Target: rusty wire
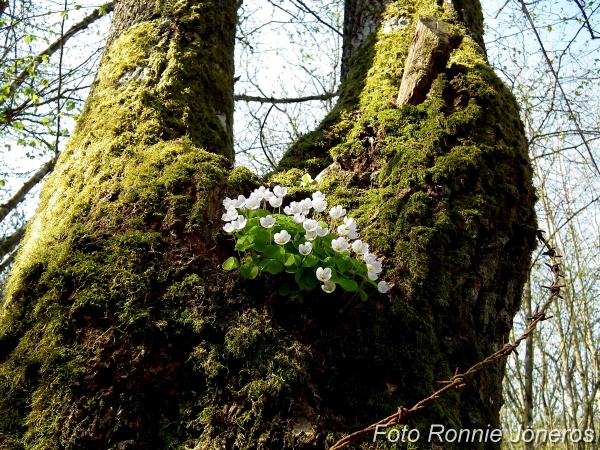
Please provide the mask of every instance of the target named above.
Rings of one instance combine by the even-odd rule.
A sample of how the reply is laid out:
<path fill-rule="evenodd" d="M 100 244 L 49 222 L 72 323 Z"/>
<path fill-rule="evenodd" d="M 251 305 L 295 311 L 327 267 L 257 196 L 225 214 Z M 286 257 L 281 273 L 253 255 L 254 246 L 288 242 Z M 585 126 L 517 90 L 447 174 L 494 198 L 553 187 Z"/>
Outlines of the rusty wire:
<path fill-rule="evenodd" d="M 384 425 L 387 427 L 397 425 L 406 424 L 409 417 L 419 412 L 435 401 L 444 396 L 448 391 L 461 389 L 465 387 L 470 379 L 478 372 L 512 353 L 517 353 L 516 349 L 536 328 L 538 323 L 553 318 L 546 316 L 546 311 L 554 300 L 560 296 L 560 289 L 564 287 L 560 280 L 563 276 L 560 269 L 561 264 L 559 260 L 562 256 L 558 255 L 556 249 L 550 245 L 543 236 L 542 231 L 537 231 L 537 237 L 547 249 L 543 254 L 550 257 L 552 264 L 546 264 L 552 272 L 553 282 L 551 286 L 541 286 L 549 291 L 548 298 L 541 308 L 537 306 L 532 316 L 527 318 L 530 323 L 523 333 L 512 343 L 505 343 L 502 348 L 473 366 L 463 373 L 459 373 L 458 368 L 455 374 L 450 380 L 437 382 L 444 386 L 428 397 L 418 402 L 411 408 L 400 407 L 397 412 L 361 430 L 346 436 L 334 444 L 329 450 L 340 450 L 368 435 L 372 436 L 378 426 Z"/>

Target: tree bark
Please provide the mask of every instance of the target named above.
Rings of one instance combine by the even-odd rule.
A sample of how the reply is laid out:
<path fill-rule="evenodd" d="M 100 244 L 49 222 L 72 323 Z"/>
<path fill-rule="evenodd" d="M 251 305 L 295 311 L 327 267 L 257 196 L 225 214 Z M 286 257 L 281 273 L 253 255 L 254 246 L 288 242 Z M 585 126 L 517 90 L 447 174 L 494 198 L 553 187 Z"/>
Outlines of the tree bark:
<path fill-rule="evenodd" d="M 330 205 L 343 204 L 359 224 L 361 234 L 383 260 L 393 286 L 390 297 L 374 294 L 369 302 L 349 303 L 338 290 L 332 294 L 313 291 L 300 304 L 278 296 L 282 275 L 247 281 L 218 267 L 235 250 L 220 230 L 221 198 L 245 193 L 259 181 L 244 168 L 231 169 L 232 58 L 236 2 L 221 0 L 162 2 L 128 0 L 117 4 L 110 44 L 77 129 L 43 190 L 41 207 L 30 225 L 10 278 L 0 320 L 0 438 L 3 448 L 226 449 L 325 448 L 340 436 L 428 395 L 458 367 L 464 369 L 498 348 L 518 306 L 535 232 L 534 197 L 524 136 L 514 99 L 492 72 L 460 9 L 406 1 L 347 1 L 344 49 L 345 73 L 338 106 L 314 133 L 303 138 L 289 151 L 270 181 L 290 185 L 307 169 L 314 176 L 330 165 L 319 188 L 328 194 Z M 464 38 L 430 88 L 426 99 L 420 105 L 394 105 L 418 16 L 428 14 L 454 25 Z M 497 428 L 503 366 L 482 373 L 461 396 L 451 395 L 418 417 L 413 425 L 424 432 L 432 422 L 452 428 Z M 465 0 L 475 18 L 480 4 Z M 469 448 L 493 448 L 490 443 L 475 443 Z M 289 195 L 302 198 L 308 191 L 299 189 Z M 371 441 L 356 448 L 373 448 Z"/>
<path fill-rule="evenodd" d="M 195 406 L 206 382 L 190 358 L 200 334 L 190 333 L 195 300 L 183 301 L 175 287 L 220 253 L 209 251 L 215 244 L 214 231 L 204 233 L 220 215 L 212 206 L 232 161 L 233 55 L 237 1 L 229 0 L 123 0 L 117 3 L 108 44 L 90 96 L 71 139 L 44 186 L 38 211 L 29 224 L 10 278 L 0 316 L 0 445 L 1 449 L 109 448 L 176 448 L 200 433 L 188 424 L 200 415 Z"/>
<path fill-rule="evenodd" d="M 423 102 L 432 84 L 440 73 L 445 69 L 451 54 L 460 44 L 462 37 L 459 33 L 454 34 L 445 23 L 429 16 L 420 16 L 417 22 L 415 34 L 410 46 L 396 103 L 400 106 L 406 103 L 413 105 L 417 105 Z"/>

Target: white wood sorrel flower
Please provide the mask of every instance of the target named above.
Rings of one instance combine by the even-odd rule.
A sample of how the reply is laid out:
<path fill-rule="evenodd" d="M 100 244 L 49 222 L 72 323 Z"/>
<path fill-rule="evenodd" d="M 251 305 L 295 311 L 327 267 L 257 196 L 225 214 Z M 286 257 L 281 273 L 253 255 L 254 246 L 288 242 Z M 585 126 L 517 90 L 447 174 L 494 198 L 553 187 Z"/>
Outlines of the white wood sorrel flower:
<path fill-rule="evenodd" d="M 346 213 L 346 209 L 342 208 L 342 206 L 340 205 L 336 205 L 330 209 L 329 216 L 334 220 L 343 217 Z"/>
<path fill-rule="evenodd" d="M 331 244 L 333 250 L 339 253 L 343 252 L 347 250 L 349 246 L 348 242 L 344 237 L 340 237 L 338 238 L 333 240 Z"/>
<path fill-rule="evenodd" d="M 317 227 L 318 227 L 318 223 L 316 220 L 310 219 L 306 219 L 303 223 L 303 228 L 308 232 L 312 231 L 316 231 Z"/>
<path fill-rule="evenodd" d="M 222 214 L 222 220 L 228 222 L 232 221 L 237 219 L 239 215 L 238 211 L 235 208 L 231 207 L 232 208 L 228 208 L 226 214 Z"/>
<path fill-rule="evenodd" d="M 288 187 L 282 187 L 278 185 L 273 188 L 273 192 L 277 197 L 282 198 L 287 194 Z"/>
<path fill-rule="evenodd" d="M 321 226 L 317 226 L 316 230 L 316 235 L 319 237 L 324 237 L 328 235 L 329 234 L 329 230 L 328 227 L 322 228 Z"/>
<path fill-rule="evenodd" d="M 275 194 L 268 189 L 264 192 L 263 199 L 266 201 L 270 201 L 272 198 L 276 198 Z"/>
<path fill-rule="evenodd" d="M 239 216 L 237 220 L 232 221 L 231 223 L 235 229 L 236 230 L 241 230 L 245 227 L 247 223 L 247 219 L 243 216 Z"/>
<path fill-rule="evenodd" d="M 299 214 L 303 214 L 304 209 L 301 203 L 297 202 L 291 202 L 290 205 L 285 207 L 284 211 L 286 215 L 293 216 Z"/>
<path fill-rule="evenodd" d="M 222 203 L 225 208 L 227 210 L 233 207 L 232 199 L 228 197 L 226 197 L 223 201 Z"/>
<path fill-rule="evenodd" d="M 308 231 L 306 232 L 304 237 L 309 241 L 312 241 L 316 239 L 318 235 L 316 230 L 311 230 L 313 231 Z"/>
<path fill-rule="evenodd" d="M 387 293 L 389 289 L 389 288 L 388 284 L 384 281 L 383 280 L 378 283 L 377 288 L 380 293 Z"/>
<path fill-rule="evenodd" d="M 291 239 L 291 235 L 285 230 L 280 231 L 282 232 L 275 233 L 274 238 L 274 240 L 277 244 L 284 245 Z"/>
<path fill-rule="evenodd" d="M 260 223 L 262 227 L 267 228 L 272 228 L 276 222 L 276 219 L 270 215 L 267 215 L 267 216 L 260 219 Z"/>
<path fill-rule="evenodd" d="M 358 236 L 357 231 L 357 227 L 355 219 L 347 217 L 345 217 L 344 220 L 344 224 L 347 228 L 348 230 L 347 234 L 346 234 L 349 239 L 356 239 Z"/>
<path fill-rule="evenodd" d="M 271 207 L 276 208 L 280 207 L 282 204 L 282 198 L 277 196 L 273 196 L 275 197 L 271 197 L 268 201 L 271 206 Z"/>
<path fill-rule="evenodd" d="M 369 245 L 366 243 L 364 243 L 360 240 L 356 240 L 352 245 L 352 249 L 358 256 L 367 254 L 369 249 Z"/>
<path fill-rule="evenodd" d="M 330 281 L 327 281 L 321 285 L 322 290 L 327 293 L 331 293 L 335 290 L 336 286 L 335 283 L 329 280 Z"/>
<path fill-rule="evenodd" d="M 331 268 L 327 268 L 319 267 L 316 272 L 316 276 L 319 281 L 325 282 L 331 279 L 332 273 Z"/>
<path fill-rule="evenodd" d="M 320 213 L 321 212 L 325 211 L 328 205 L 328 202 L 323 199 L 313 199 L 312 202 L 312 206 L 315 211 Z"/>
<path fill-rule="evenodd" d="M 259 208 L 260 206 L 261 198 L 255 196 L 251 196 L 251 197 L 245 200 L 245 207 L 250 210 L 254 210 Z"/>
<path fill-rule="evenodd" d="M 326 196 L 322 192 L 318 191 L 317 191 L 313 193 L 312 196 L 313 201 L 318 199 L 320 200 L 324 200 Z"/>
<path fill-rule="evenodd" d="M 298 224 L 302 224 L 305 220 L 306 219 L 304 215 L 297 213 L 299 214 L 295 214 L 293 218 L 294 222 Z"/>
<path fill-rule="evenodd" d="M 246 198 L 242 195 L 239 195 L 237 199 L 235 199 L 231 200 L 231 202 L 232 206 L 238 209 L 242 208 L 245 206 L 245 202 Z"/>
<path fill-rule="evenodd" d="M 306 256 L 311 253 L 312 249 L 312 243 L 308 242 L 304 244 L 300 244 L 298 248 L 301 255 Z"/>

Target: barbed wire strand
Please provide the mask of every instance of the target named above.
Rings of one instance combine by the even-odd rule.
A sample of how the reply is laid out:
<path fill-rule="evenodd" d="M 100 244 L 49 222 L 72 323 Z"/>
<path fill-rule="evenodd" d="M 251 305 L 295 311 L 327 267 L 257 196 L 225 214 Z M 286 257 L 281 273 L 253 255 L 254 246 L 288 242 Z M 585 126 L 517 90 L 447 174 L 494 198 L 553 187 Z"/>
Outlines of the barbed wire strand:
<path fill-rule="evenodd" d="M 549 291 L 548 298 L 541 308 L 537 305 L 533 315 L 527 318 L 530 323 L 522 334 L 512 343 L 505 343 L 502 348 L 462 373 L 457 372 L 450 380 L 437 382 L 444 386 L 428 397 L 418 402 L 410 410 L 400 406 L 397 412 L 361 430 L 346 436 L 334 444 L 329 450 L 340 450 L 368 435 L 373 436 L 379 425 L 388 427 L 407 423 L 409 417 L 419 412 L 435 401 L 443 397 L 447 392 L 464 388 L 472 377 L 483 369 L 493 364 L 512 353 L 516 353 L 516 348 L 533 333 L 539 323 L 552 318 L 554 316 L 546 316 L 546 311 L 557 297 L 561 298 L 560 289 L 565 287 L 561 280 L 563 276 L 560 269 L 562 256 L 558 255 L 556 249 L 550 245 L 543 235 L 543 231 L 538 230 L 537 237 L 547 249 L 543 254 L 550 258 L 552 264 L 546 264 L 552 272 L 553 281 L 551 286 L 541 286 Z"/>

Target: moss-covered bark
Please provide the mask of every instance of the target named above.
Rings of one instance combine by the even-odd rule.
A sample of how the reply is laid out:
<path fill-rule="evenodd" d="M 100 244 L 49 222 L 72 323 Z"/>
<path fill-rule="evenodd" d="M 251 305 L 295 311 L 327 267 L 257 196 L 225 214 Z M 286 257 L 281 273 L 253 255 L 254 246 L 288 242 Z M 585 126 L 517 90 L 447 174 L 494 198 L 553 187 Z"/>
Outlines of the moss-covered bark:
<path fill-rule="evenodd" d="M 449 378 L 456 368 L 464 370 L 498 349 L 506 338 L 518 306 L 534 240 L 535 220 L 535 197 L 523 128 L 514 98 L 490 68 L 482 44 L 482 15 L 478 0 L 446 2 L 410 1 L 365 2 L 354 0 L 347 3 L 354 34 L 346 36 L 345 50 L 350 52 L 339 104 L 314 133 L 305 136 L 287 152 L 273 180 L 285 180 L 297 175 L 299 167 L 323 178 L 322 189 L 345 205 L 350 205 L 366 240 L 375 244 L 395 282 L 393 300 L 380 311 L 390 326 L 401 319 L 403 327 L 385 336 L 391 361 L 384 370 L 388 379 L 401 386 L 398 403 L 408 404 L 429 394 L 435 387 L 434 379 Z M 396 98 L 418 16 L 430 16 L 446 22 L 453 33 L 463 35 L 460 47 L 452 53 L 447 66 L 434 82 L 422 104 L 396 106 Z M 503 367 L 499 365 L 479 375 L 454 404 L 451 400 L 429 417 L 423 416 L 423 423 L 442 423 L 449 427 L 477 428 L 498 427 Z M 416 354 L 405 354 L 405 338 L 416 335 L 425 344 Z M 419 362 L 419 380 L 408 376 L 402 368 Z M 355 36 L 360 36 L 360 45 L 350 45 L 347 41 L 357 42 Z M 493 448 L 494 443 L 486 443 L 481 448 Z M 465 444 L 465 448 L 475 448 L 477 444 Z M 375 22 L 378 31 L 370 33 Z M 356 18 L 370 17 L 366 22 Z"/>
<path fill-rule="evenodd" d="M 360 427 L 428 394 L 458 366 L 463 369 L 497 347 L 516 310 L 533 237 L 533 192 L 525 142 L 514 99 L 489 68 L 474 31 L 465 28 L 480 11 L 477 2 L 463 0 L 460 9 L 409 0 L 370 2 L 366 14 L 377 23 L 360 31 L 360 20 L 350 18 L 363 36 L 352 44 L 339 106 L 318 130 L 291 148 L 274 180 L 294 180 L 307 168 L 314 175 L 329 165 L 322 188 L 349 208 L 367 239 L 382 257 L 394 284 L 393 295 L 349 306 L 338 295 L 319 292 L 297 304 L 276 295 L 281 277 L 248 281 L 221 270 L 219 264 L 233 249 L 220 231 L 221 197 L 246 192 L 259 181 L 244 169 L 231 170 L 232 55 L 236 2 L 223 0 L 124 1 L 118 7 L 110 44 L 81 120 L 42 196 L 42 202 L 19 254 L 0 316 L 0 448 L 15 449 L 229 449 L 324 448 L 343 433 Z M 396 107 L 394 102 L 417 15 L 427 14 L 446 21 L 465 37 L 422 105 Z M 423 427 L 432 422 L 465 427 L 497 426 L 502 366 L 483 373 L 461 396 L 453 395 L 430 408 L 412 425 Z M 367 2 L 353 1 L 348 13 Z"/>

